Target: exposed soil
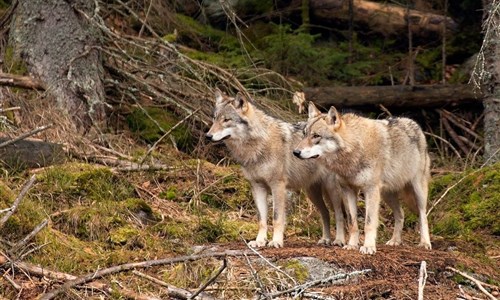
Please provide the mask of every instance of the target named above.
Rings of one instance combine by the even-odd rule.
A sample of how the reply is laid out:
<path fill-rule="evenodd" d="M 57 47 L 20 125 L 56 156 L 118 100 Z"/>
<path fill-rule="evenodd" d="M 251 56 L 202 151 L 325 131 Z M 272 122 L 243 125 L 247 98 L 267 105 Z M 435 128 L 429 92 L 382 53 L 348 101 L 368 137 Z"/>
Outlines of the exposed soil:
<path fill-rule="evenodd" d="M 284 260 L 305 256 L 318 258 L 348 272 L 365 269 L 371 269 L 372 271 L 362 276 L 352 279 L 348 283 L 314 288 L 310 290 L 320 292 L 325 296 L 333 296 L 340 299 L 417 299 L 419 270 L 422 261 L 426 261 L 428 275 L 424 292 L 424 299 L 467 299 L 467 296 L 476 297 L 471 299 L 488 299 L 473 284 L 458 278 L 456 273 L 446 269 L 446 266 L 473 271 L 476 277 L 498 281 L 500 277 L 498 260 L 491 266 L 454 251 L 447 251 L 448 244 L 436 242 L 432 251 L 412 246 L 391 247 L 379 244 L 376 255 L 362 255 L 356 251 L 345 250 L 338 247 L 322 246 L 302 241 L 291 241 L 287 242 L 285 249 L 263 249 L 259 250 L 262 255 L 271 261 Z M 224 245 L 217 244 L 217 248 L 226 249 L 245 249 L 243 244 L 232 243 Z M 462 293 L 459 287 L 458 280 L 462 281 Z M 498 288 L 492 292 L 498 297 Z"/>

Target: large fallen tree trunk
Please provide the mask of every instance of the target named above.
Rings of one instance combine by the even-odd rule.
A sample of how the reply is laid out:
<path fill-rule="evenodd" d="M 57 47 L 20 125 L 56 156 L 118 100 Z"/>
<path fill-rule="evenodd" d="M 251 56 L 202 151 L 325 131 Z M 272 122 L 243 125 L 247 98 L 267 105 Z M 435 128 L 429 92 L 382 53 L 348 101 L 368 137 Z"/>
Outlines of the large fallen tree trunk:
<path fill-rule="evenodd" d="M 395 86 L 349 86 L 304 88 L 305 99 L 323 107 L 328 107 L 333 105 L 342 107 L 345 106 L 351 107 L 377 105 L 381 104 L 387 107 L 437 107 L 445 105 L 449 105 L 471 103 L 481 103 L 483 97 L 481 91 L 474 90 L 472 86 L 468 85 L 429 85 L 407 86 L 397 85 Z"/>
<path fill-rule="evenodd" d="M 384 3 L 378 3 L 362 0 L 353 0 L 353 21 L 357 23 L 363 23 L 369 26 L 370 29 L 388 35 L 393 34 L 405 33 L 408 31 L 407 16 L 408 11 L 406 7 Z M 447 30 L 455 30 L 458 24 L 450 18 L 442 15 L 410 9 L 409 12 L 412 33 L 416 35 L 424 35 L 432 32 L 441 35 L 443 31 L 443 24 L 445 21 Z M 310 0 L 310 7 L 313 17 L 324 20 L 335 19 L 349 20 L 349 0 Z"/>

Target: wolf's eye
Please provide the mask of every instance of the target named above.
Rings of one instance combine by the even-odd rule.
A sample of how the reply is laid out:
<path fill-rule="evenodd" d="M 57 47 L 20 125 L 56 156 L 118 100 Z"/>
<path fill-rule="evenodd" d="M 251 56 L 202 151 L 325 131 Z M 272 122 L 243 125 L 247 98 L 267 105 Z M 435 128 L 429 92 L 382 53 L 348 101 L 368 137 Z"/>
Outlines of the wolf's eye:
<path fill-rule="evenodd" d="M 225 118 L 224 117 L 223 122 L 228 122 L 232 120 L 229 118 Z"/>
<path fill-rule="evenodd" d="M 315 133 L 315 134 L 312 135 L 313 140 L 314 139 L 318 139 L 322 137 L 320 135 Z"/>

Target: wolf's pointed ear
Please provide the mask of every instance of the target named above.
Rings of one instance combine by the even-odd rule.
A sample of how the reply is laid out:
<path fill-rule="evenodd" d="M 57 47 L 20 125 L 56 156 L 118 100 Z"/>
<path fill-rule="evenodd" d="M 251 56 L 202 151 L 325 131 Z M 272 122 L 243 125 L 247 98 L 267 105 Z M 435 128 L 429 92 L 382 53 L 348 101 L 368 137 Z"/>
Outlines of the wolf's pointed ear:
<path fill-rule="evenodd" d="M 321 113 L 316 107 L 312 101 L 310 101 L 308 105 L 308 118 L 311 119 L 316 117 L 320 115 Z"/>
<path fill-rule="evenodd" d="M 234 99 L 233 103 L 234 107 L 244 113 L 248 111 L 249 105 L 248 101 L 245 96 L 244 96 L 240 93 L 238 93 Z"/>
<path fill-rule="evenodd" d="M 334 127 L 334 129 L 336 129 L 340 127 L 341 123 L 341 117 L 339 113 L 335 107 L 333 106 L 331 106 L 328 112 L 326 119 L 327 124 L 335 126 Z"/>
<path fill-rule="evenodd" d="M 216 101 L 216 105 L 218 105 L 222 104 L 222 103 L 224 99 L 222 92 L 217 88 L 216 87 L 215 93 L 214 93 Z"/>

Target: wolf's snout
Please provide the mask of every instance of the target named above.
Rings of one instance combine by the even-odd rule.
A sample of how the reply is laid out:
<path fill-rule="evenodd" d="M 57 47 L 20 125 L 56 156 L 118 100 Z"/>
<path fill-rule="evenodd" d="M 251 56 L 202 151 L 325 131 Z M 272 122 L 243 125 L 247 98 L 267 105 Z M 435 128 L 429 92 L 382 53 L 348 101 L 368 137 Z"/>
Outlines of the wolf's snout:
<path fill-rule="evenodd" d="M 212 134 L 207 132 L 205 135 L 206 138 L 210 140 L 212 140 L 213 136 Z"/>
<path fill-rule="evenodd" d="M 296 149 L 292 151 L 294 152 L 293 153 L 296 157 L 301 158 L 300 153 L 301 155 L 301 151 L 297 149 Z"/>

